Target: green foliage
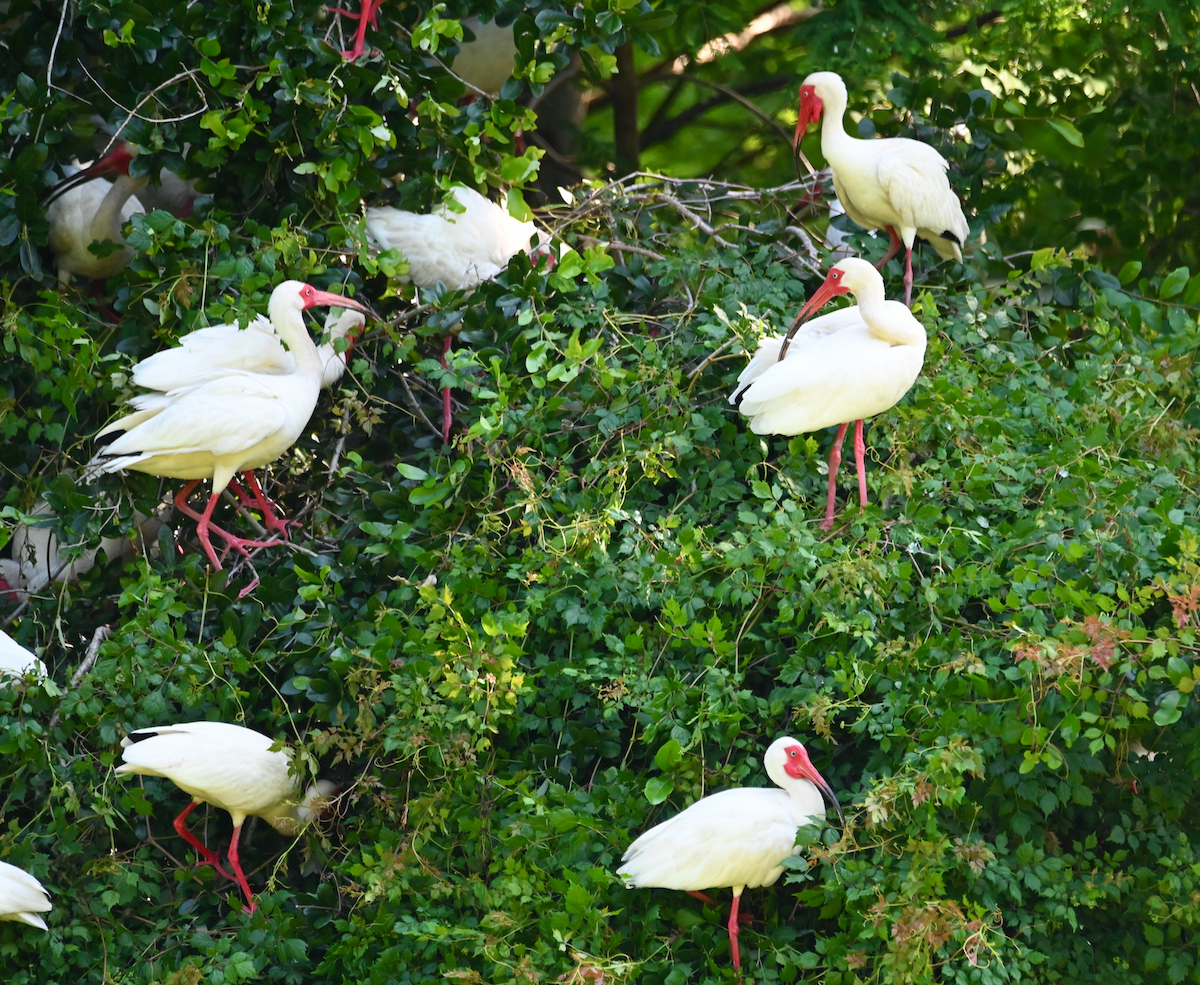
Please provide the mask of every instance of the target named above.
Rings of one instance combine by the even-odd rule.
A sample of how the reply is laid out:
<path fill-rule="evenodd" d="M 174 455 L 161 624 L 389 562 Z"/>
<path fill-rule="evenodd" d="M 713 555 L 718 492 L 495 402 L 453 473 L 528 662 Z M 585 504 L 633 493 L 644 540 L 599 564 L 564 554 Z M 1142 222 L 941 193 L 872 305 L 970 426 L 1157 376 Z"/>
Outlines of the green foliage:
<path fill-rule="evenodd" d="M 14 153 L 0 161 L 2 517 L 6 537 L 45 495 L 61 541 L 82 550 L 132 528 L 173 489 L 146 476 L 82 478 L 94 434 L 129 393 L 129 366 L 194 327 L 249 317 L 286 276 L 348 286 L 384 312 L 295 449 L 271 469 L 271 493 L 303 524 L 293 542 L 214 575 L 196 552 L 191 525 L 172 519 L 153 550 L 0 608 L 17 640 L 40 649 L 53 679 L 0 687 L 0 858 L 31 870 L 55 895 L 49 934 L 0 922 L 0 975 L 6 983 L 190 985 L 201 982 L 732 982 L 723 911 L 667 890 L 624 890 L 615 872 L 631 838 L 715 788 L 764 784 L 760 754 L 777 734 L 798 734 L 846 808 L 847 826 L 807 825 L 778 885 L 749 893 L 755 922 L 741 932 L 747 978 L 763 982 L 1196 982 L 1197 668 L 1200 542 L 1197 538 L 1196 269 L 1126 263 L 1116 278 L 1044 237 L 1025 268 L 919 267 L 915 310 L 931 335 L 925 369 L 910 395 L 869 428 L 871 506 L 843 505 L 833 532 L 820 532 L 826 436 L 755 437 L 725 400 L 757 337 L 785 326 L 816 279 L 783 239 L 797 196 L 661 180 L 581 188 L 551 220 L 576 247 L 553 268 L 522 256 L 472 294 L 430 291 L 409 307 L 399 257 L 367 258 L 359 229 L 358 198 L 427 206 L 450 179 L 497 185 L 528 176 L 537 158 L 504 142 L 526 118 L 514 96 L 458 107 L 461 84 L 421 54 L 457 40 L 453 10 L 385 5 L 371 58 L 350 66 L 326 46 L 319 5 L 76 4 L 54 53 L 61 6 L 13 0 L 2 122 Z M 298 744 L 304 771 L 340 783 L 336 814 L 289 840 L 263 825 L 248 830 L 242 854 L 261 908 L 246 916 L 233 886 L 191 862 L 169 825 L 187 797 L 165 779 L 116 780 L 120 737 L 133 728 L 194 718 L 239 722 Z M 51 61 L 55 83 L 81 99 L 135 105 L 154 90 L 162 118 L 205 108 L 184 121 L 135 124 L 139 169 L 173 165 L 207 177 L 197 216 L 139 215 L 126 231 L 137 256 L 109 285 L 116 325 L 79 294 L 50 291 L 36 191 L 91 138 L 87 111 L 43 87 Z M 638 6 L 523 10 L 516 19 L 528 84 L 566 54 L 534 43 L 558 31 L 598 64 L 652 15 Z M 1019 120 L 981 95 L 938 96 L 915 79 L 926 64 L 905 48 L 910 65 L 890 90 L 914 131 L 934 140 L 954 120 Z M 1005 201 L 987 144 L 973 145 L 955 179 L 998 210 Z M 1044 123 L 1066 148 L 1095 134 L 1077 114 L 1058 111 Z M 921 24 L 898 6 L 877 23 L 847 3 L 829 12 L 863 19 L 863 43 L 881 23 Z M 455 441 L 444 448 L 436 426 L 443 385 L 455 396 Z M 198 830 L 214 846 L 229 837 L 225 815 L 196 811 Z M 459 338 L 443 367 L 440 338 L 453 328 Z M 1033 140 L 1016 122 L 995 141 Z"/>

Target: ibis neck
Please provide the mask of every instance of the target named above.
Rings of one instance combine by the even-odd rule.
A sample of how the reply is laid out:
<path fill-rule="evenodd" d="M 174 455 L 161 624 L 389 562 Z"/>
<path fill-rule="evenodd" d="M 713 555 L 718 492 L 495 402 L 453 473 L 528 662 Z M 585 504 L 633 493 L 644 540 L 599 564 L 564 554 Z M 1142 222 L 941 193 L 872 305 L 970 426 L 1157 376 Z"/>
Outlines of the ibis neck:
<path fill-rule="evenodd" d="M 847 98 L 844 93 L 835 90 L 823 98 L 823 111 L 821 127 L 821 142 L 822 152 L 828 162 L 835 167 L 834 158 L 843 155 L 860 141 L 850 136 L 844 131 L 844 116 L 847 105 Z"/>
<path fill-rule="evenodd" d="M 323 364 L 316 346 L 304 324 L 302 312 L 290 308 L 280 312 L 273 305 L 269 309 L 270 320 L 279 338 L 283 341 L 294 358 L 297 371 L 300 375 L 313 376 L 319 380 L 323 374 Z"/>
<path fill-rule="evenodd" d="M 124 223 L 122 211 L 129 198 L 149 182 L 147 177 L 132 178 L 127 175 L 119 175 L 103 198 L 92 220 L 92 234 L 94 239 L 101 241 L 107 239 L 117 243 L 124 242 L 120 229 Z"/>

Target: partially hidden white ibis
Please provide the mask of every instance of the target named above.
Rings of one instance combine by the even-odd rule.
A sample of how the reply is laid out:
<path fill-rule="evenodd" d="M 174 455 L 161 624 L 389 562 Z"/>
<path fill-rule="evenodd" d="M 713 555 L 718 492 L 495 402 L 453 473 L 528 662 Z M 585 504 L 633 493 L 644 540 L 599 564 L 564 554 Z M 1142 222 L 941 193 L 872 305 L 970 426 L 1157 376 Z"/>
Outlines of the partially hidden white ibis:
<path fill-rule="evenodd" d="M 324 779 L 309 787 L 303 797 L 298 796 L 297 779 L 293 772 L 291 751 L 272 748 L 276 741 L 252 729 L 225 723 L 203 721 L 137 729 L 121 741 L 123 762 L 115 771 L 119 775 L 137 774 L 167 778 L 193 798 L 175 819 L 172 826 L 201 856 L 195 866 L 210 865 L 225 878 L 235 878 L 244 892 L 249 913 L 257 909 L 237 851 L 241 829 L 248 816 L 260 816 L 282 833 L 295 836 L 312 817 L 319 802 L 334 793 L 334 785 Z M 219 854 L 210 850 L 187 828 L 186 819 L 193 809 L 205 802 L 230 813 L 234 826 L 227 857 L 235 875 L 230 875 L 221 864 Z"/>
<path fill-rule="evenodd" d="M 43 678 L 48 674 L 45 665 L 35 654 L 18 643 L 4 631 L 0 629 L 0 676 L 23 677 L 29 675 L 39 678 Z M 0 891 L 0 899 L 2 899 L 2 891 Z"/>
<path fill-rule="evenodd" d="M 22 922 L 42 930 L 48 929 L 42 913 L 49 912 L 52 908 L 48 892 L 36 878 L 21 868 L 5 862 L 0 862 L 0 920 Z"/>
<path fill-rule="evenodd" d="M 124 144 L 106 156 L 55 185 L 45 199 L 49 224 L 48 244 L 55 255 L 59 282 L 67 285 L 74 274 L 96 280 L 113 276 L 127 265 L 133 254 L 123 239 L 122 228 L 132 216 L 146 210 L 135 194 L 148 183 L 148 177 L 130 178 L 127 167 L 132 156 Z M 109 241 L 117 245 L 107 256 L 102 257 L 88 250 L 91 243 Z M 103 178 L 107 175 L 116 176 L 112 183 Z"/>
<path fill-rule="evenodd" d="M 830 787 L 813 766 L 803 745 L 791 737 L 775 739 L 764 755 L 764 768 L 778 788 L 733 788 L 700 799 L 685 810 L 640 836 L 626 851 L 618 874 L 628 888 L 657 887 L 682 890 L 694 895 L 713 888 L 733 888 L 733 899 L 728 927 L 733 966 L 740 971 L 741 964 L 738 943 L 738 910 L 741 893 L 747 888 L 772 886 L 783 872 L 782 861 L 794 853 L 797 830 L 803 825 L 824 817 L 826 809 L 822 794 L 828 797 L 842 819 L 842 810 Z"/>
<path fill-rule="evenodd" d="M 729 400 L 750 420 L 750 429 L 757 434 L 795 435 L 839 425 L 830 454 L 826 516 L 821 528 L 828 531 L 833 525 L 836 478 L 848 422 L 856 422 L 854 443 L 861 505 L 867 505 L 863 421 L 893 407 L 910 389 L 922 368 L 927 339 L 925 329 L 905 305 L 885 298 L 883 279 L 871 263 L 851 256 L 834 265 L 819 288 L 801 310 L 786 336 L 763 338 Z M 807 321 L 809 315 L 835 296 L 852 292 L 859 304 Z"/>
<path fill-rule="evenodd" d="M 799 114 L 794 139 L 797 148 L 810 122 L 821 123 L 821 150 L 832 170 L 835 192 L 850 219 L 866 229 L 886 229 L 892 242 L 879 267 L 897 253 L 902 242 L 906 249 L 905 304 L 911 304 L 912 278 L 912 246 L 917 235 L 929 242 L 942 259 L 962 260 L 961 248 L 969 234 L 969 225 L 946 176 L 948 162 L 931 146 L 909 138 L 857 139 L 846 134 L 843 124 L 848 92 L 839 74 L 821 71 L 807 76 L 801 85 Z"/>
<path fill-rule="evenodd" d="M 251 471 L 277 459 L 298 439 L 315 408 L 326 369 L 303 321 L 303 311 L 317 305 L 339 306 L 366 312 L 357 301 L 289 280 L 274 289 L 267 309 L 275 334 L 287 347 L 291 367 L 281 371 L 229 368 L 173 389 L 142 394 L 130 401 L 136 412 L 109 424 L 97 437 L 124 432 L 94 456 L 91 465 L 99 473 L 130 469 L 164 477 L 190 480 L 173 499 L 178 510 L 196 520 L 199 540 L 215 570 L 222 569 L 209 537 L 210 528 L 230 547 L 246 553 L 248 547 L 273 546 L 280 541 L 250 541 L 213 525 L 210 519 L 220 494 L 241 471 L 270 528 L 286 535 L 286 522 L 278 518 Z M 189 507 L 187 498 L 199 483 L 210 477 L 214 485 L 203 514 Z"/>
<path fill-rule="evenodd" d="M 534 253 L 545 250 L 549 238 L 530 222 L 521 221 L 473 189 L 456 184 L 448 194 L 463 211 L 457 213 L 445 201 L 431 213 L 416 213 L 385 206 L 366 208 L 366 225 L 369 243 L 379 250 L 396 249 L 409 264 L 408 279 L 419 288 L 430 289 L 439 281 L 452 290 L 466 290 L 497 276 L 517 253 L 523 251 Z M 443 387 L 443 440 L 448 443 L 451 423 L 450 390 Z M 444 367 L 454 337 L 447 334 L 441 359 Z M 537 245 L 530 245 L 535 235 L 538 240 Z"/>

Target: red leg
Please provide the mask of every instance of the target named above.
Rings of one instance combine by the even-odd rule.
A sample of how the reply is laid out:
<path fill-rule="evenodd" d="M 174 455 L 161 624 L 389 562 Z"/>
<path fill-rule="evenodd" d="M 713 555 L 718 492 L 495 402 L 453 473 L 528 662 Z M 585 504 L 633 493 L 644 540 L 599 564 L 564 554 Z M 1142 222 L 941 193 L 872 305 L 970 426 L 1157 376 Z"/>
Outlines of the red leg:
<path fill-rule="evenodd" d="M 355 34 L 354 48 L 350 51 L 341 51 L 342 57 L 353 60 L 360 56 L 365 49 L 365 36 L 368 26 L 376 28 L 378 11 L 383 0 L 361 0 L 361 12 L 357 14 L 341 8 L 328 8 L 330 12 L 336 14 L 360 21 Z"/>
<path fill-rule="evenodd" d="M 847 423 L 840 425 L 831 449 L 829 461 L 829 472 L 826 515 L 820 529 L 828 531 L 833 525 L 833 518 L 836 498 L 835 483 L 836 476 L 841 460 L 841 450 L 849 423 Z"/>
<path fill-rule="evenodd" d="M 240 825 L 234 827 L 228 854 L 229 861 L 234 870 L 237 879 L 245 895 L 247 902 L 247 913 L 254 913 L 257 908 L 245 875 L 240 865 L 238 854 L 238 845 L 240 833 Z"/>
<path fill-rule="evenodd" d="M 911 308 L 911 299 L 913 278 L 912 263 L 912 250 L 910 246 L 906 253 L 906 262 L 904 278 L 905 296 L 905 305 Z"/>
<path fill-rule="evenodd" d="M 698 891 L 685 891 L 689 895 L 694 897 L 708 904 L 715 905 L 716 901 L 712 897 L 705 893 Z"/>
<path fill-rule="evenodd" d="M 190 832 L 186 825 L 186 819 L 199 802 L 193 799 L 184 810 L 175 818 L 173 825 L 177 833 L 187 841 L 196 851 L 201 859 L 194 864 L 197 868 L 207 865 L 213 866 L 216 871 L 225 878 L 232 878 L 220 864 L 219 856 L 211 851 Z"/>
<path fill-rule="evenodd" d="M 740 899 L 741 887 L 735 887 L 728 927 L 733 966 L 740 973 L 741 967 L 738 940 L 739 923 L 738 918 L 738 911 Z"/>
<path fill-rule="evenodd" d="M 236 548 L 244 554 L 248 554 L 247 547 L 276 546 L 280 541 L 253 541 L 240 538 L 211 522 L 211 515 L 218 497 L 215 493 L 210 497 L 203 515 L 191 508 L 186 501 L 201 480 L 193 480 L 180 490 L 174 499 L 175 506 L 184 514 L 197 522 L 197 532 L 201 543 L 215 570 L 223 570 L 212 546 L 208 534 L 210 530 L 220 536 L 229 547 Z"/>
<path fill-rule="evenodd" d="M 902 243 L 893 226 L 890 225 L 885 228 L 890 238 L 890 243 L 888 252 L 876 264 L 876 269 L 880 269 L 893 257 L 897 254 Z"/>
<path fill-rule="evenodd" d="M 266 497 L 252 471 L 241 473 L 263 513 L 265 526 L 280 533 L 287 540 L 289 536 L 287 530 L 289 524 L 299 525 L 298 521 L 281 520 L 276 514 L 273 504 Z"/>
<path fill-rule="evenodd" d="M 444 444 L 448 444 L 452 420 L 451 397 L 451 387 L 443 387 L 442 393 L 443 403 L 443 438 Z M 448 368 L 447 357 L 452 348 L 453 336 L 447 335 L 444 342 L 443 352 L 441 358 L 441 363 L 444 368 Z"/>
<path fill-rule="evenodd" d="M 863 433 L 864 421 L 860 419 L 855 422 L 854 446 L 858 477 L 860 500 L 860 505 L 866 506 L 868 502 L 865 469 L 865 443 Z"/>

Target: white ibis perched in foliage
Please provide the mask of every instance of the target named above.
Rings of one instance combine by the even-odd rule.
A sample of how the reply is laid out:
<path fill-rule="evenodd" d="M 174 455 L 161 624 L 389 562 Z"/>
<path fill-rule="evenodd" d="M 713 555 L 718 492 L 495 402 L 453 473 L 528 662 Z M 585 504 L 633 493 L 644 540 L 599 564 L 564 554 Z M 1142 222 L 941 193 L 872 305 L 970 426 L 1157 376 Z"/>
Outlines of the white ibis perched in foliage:
<path fill-rule="evenodd" d="M 250 470 L 262 467 L 282 455 L 300 436 L 316 405 L 326 368 L 303 322 L 302 311 L 317 305 L 339 306 L 366 311 L 358 302 L 296 281 L 287 281 L 273 290 L 267 311 L 276 336 L 287 346 L 288 359 L 281 371 L 263 371 L 263 367 L 217 371 L 197 382 L 185 382 L 173 389 L 142 394 L 130 401 L 136 412 L 109 424 L 97 437 L 116 432 L 124 432 L 96 455 L 91 465 L 100 473 L 129 469 L 165 477 L 189 480 L 173 501 L 179 510 L 197 521 L 199 539 L 216 571 L 222 568 L 208 536 L 211 528 L 231 547 L 246 552 L 247 547 L 272 546 L 279 541 L 251 541 L 236 536 L 210 523 L 217 498 L 238 472 L 242 472 L 271 529 L 286 533 L 286 522 L 278 519 Z M 213 489 L 202 515 L 187 505 L 188 495 L 205 478 L 213 479 Z"/>
<path fill-rule="evenodd" d="M 0 676 L 25 676 L 30 674 L 43 679 L 47 673 L 44 663 L 33 653 L 18 643 L 4 631 L 0 630 Z"/>
<path fill-rule="evenodd" d="M 753 433 L 794 435 L 840 425 L 830 453 L 827 507 L 822 529 L 832 528 L 835 499 L 835 481 L 848 422 L 855 421 L 855 449 L 861 505 L 867 505 L 863 421 L 894 406 L 912 386 L 921 370 L 927 340 L 924 328 L 905 305 L 886 299 L 882 277 L 868 261 L 851 257 L 833 265 L 824 282 L 802 308 L 786 337 L 763 338 L 730 399 L 748 419 Z M 832 297 L 853 292 L 858 304 L 809 321 L 804 321 Z"/>
<path fill-rule="evenodd" d="M 948 163 L 935 149 L 919 141 L 903 138 L 859 139 L 847 135 L 842 122 L 847 104 L 847 90 L 839 74 L 819 71 L 806 77 L 801 85 L 799 114 L 794 139 L 797 148 L 810 122 L 821 123 L 821 150 L 831 168 L 836 194 L 850 219 L 866 229 L 886 229 L 891 239 L 890 249 L 879 263 L 880 267 L 897 253 L 902 242 L 906 249 L 905 305 L 911 304 L 913 243 L 916 235 L 928 241 L 941 258 L 962 261 L 961 249 L 970 231 L 959 200 L 951 189 L 946 174 Z"/>
<path fill-rule="evenodd" d="M 797 830 L 803 825 L 823 818 L 826 810 L 822 794 L 827 795 L 842 819 L 841 807 L 831 789 L 811 763 L 803 745 L 791 737 L 775 739 L 764 755 L 764 769 L 779 788 L 733 788 L 702 798 L 678 814 L 641 835 L 625 853 L 618 874 L 628 887 L 656 887 L 683 890 L 703 898 L 701 890 L 732 887 L 733 899 L 728 928 L 733 967 L 741 971 L 738 937 L 738 906 L 743 889 L 772 886 L 783 872 L 782 861 L 794 853 Z"/>
<path fill-rule="evenodd" d="M 47 924 L 40 914 L 50 911 L 52 907 L 48 892 L 36 878 L 21 868 L 5 862 L 0 862 L 0 920 L 22 922 L 42 930 L 47 930 Z"/>
<path fill-rule="evenodd" d="M 236 878 L 246 897 L 248 912 L 255 912 L 256 904 L 239 860 L 238 848 L 241 827 L 248 816 L 260 816 L 283 834 L 295 835 L 313 815 L 316 803 L 334 792 L 332 783 L 322 780 L 308 788 L 303 798 L 297 796 L 297 779 L 293 772 L 291 751 L 272 748 L 276 741 L 256 731 L 227 723 L 204 721 L 138 729 L 122 740 L 123 762 L 115 771 L 120 775 L 137 774 L 167 778 L 193 798 L 186 808 L 174 819 L 173 827 L 201 856 L 196 866 L 210 865 L 225 878 Z M 206 847 L 187 829 L 186 820 L 193 808 L 204 802 L 231 813 L 233 830 L 227 856 L 234 873 L 231 877 L 221 864 L 219 855 Z"/>
<path fill-rule="evenodd" d="M 134 214 L 144 212 L 144 207 L 135 194 L 149 182 L 147 177 L 131 178 L 127 170 L 132 157 L 125 144 L 98 161 L 55 185 L 46 197 L 47 215 L 50 227 L 47 243 L 55 254 L 59 281 L 66 285 L 74 274 L 97 280 L 114 275 L 127 265 L 133 254 L 123 239 L 122 228 Z M 117 247 L 102 258 L 88 249 L 91 243 L 110 241 Z M 115 175 L 115 181 L 102 180 L 107 175 Z"/>
<path fill-rule="evenodd" d="M 429 289 L 439 282 L 454 290 L 466 290 L 497 276 L 518 252 L 544 251 L 549 238 L 535 228 L 534 223 L 518 220 L 501 207 L 472 189 L 456 184 L 448 194 L 462 211 L 455 211 L 446 201 L 431 213 L 416 213 L 385 206 L 366 208 L 367 241 L 380 250 L 396 249 L 409 264 L 408 279 L 419 288 Z M 450 388 L 443 389 L 443 440 L 448 443 L 451 421 Z M 452 335 L 446 335 L 442 357 L 443 367 L 452 344 Z M 531 247 L 531 240 L 536 236 L 539 242 Z"/>

